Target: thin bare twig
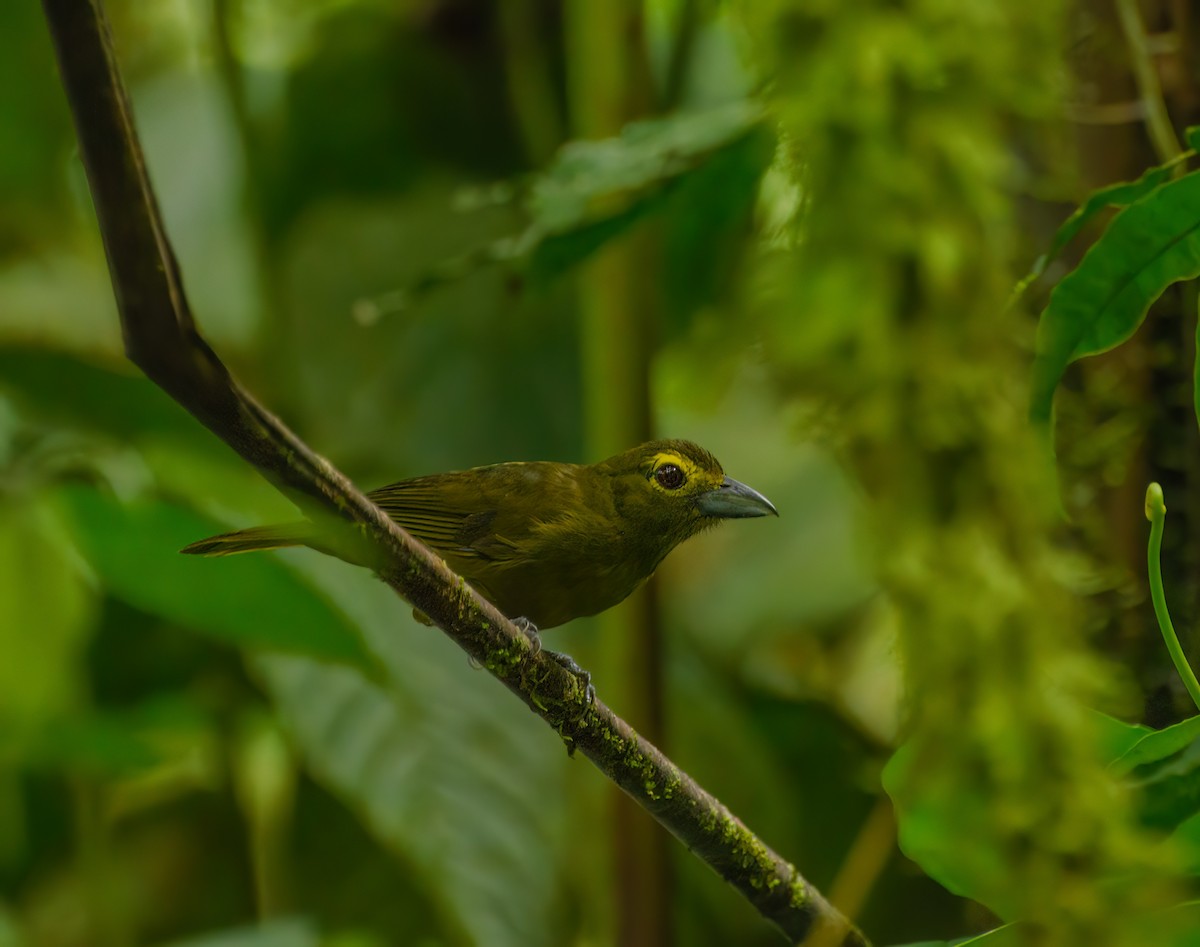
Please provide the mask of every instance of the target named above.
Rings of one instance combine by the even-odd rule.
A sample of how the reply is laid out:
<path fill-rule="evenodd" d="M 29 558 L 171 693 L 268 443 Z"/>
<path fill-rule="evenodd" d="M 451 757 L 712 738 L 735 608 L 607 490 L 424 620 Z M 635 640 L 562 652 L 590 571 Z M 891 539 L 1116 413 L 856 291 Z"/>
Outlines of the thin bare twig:
<path fill-rule="evenodd" d="M 388 518 L 345 478 L 239 386 L 196 328 L 149 180 L 100 0 L 42 0 L 97 211 L 121 319 L 127 354 L 150 378 L 299 505 L 306 514 L 340 526 L 338 542 L 355 560 L 372 569 L 406 600 L 426 614 L 454 640 L 736 889 L 795 943 L 832 943 L 864 947 L 866 940 L 790 864 L 766 846 L 730 812 L 598 700 L 588 706 L 580 682 L 544 653 L 533 653 L 527 638 L 438 558 Z"/>

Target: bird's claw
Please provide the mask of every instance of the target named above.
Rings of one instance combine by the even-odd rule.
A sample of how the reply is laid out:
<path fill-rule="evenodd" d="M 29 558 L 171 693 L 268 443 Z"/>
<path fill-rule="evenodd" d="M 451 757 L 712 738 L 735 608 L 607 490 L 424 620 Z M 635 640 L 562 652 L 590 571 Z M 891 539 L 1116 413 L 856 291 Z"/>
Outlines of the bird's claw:
<path fill-rule="evenodd" d="M 535 655 L 542 651 L 542 645 L 540 635 L 537 626 L 533 624 L 530 620 L 524 617 L 519 617 L 511 620 L 513 625 L 525 636 L 530 643 L 532 648 L 532 654 Z"/>
<path fill-rule="evenodd" d="M 591 674 L 580 666 L 570 655 L 560 652 L 546 650 L 546 655 L 560 665 L 578 681 L 584 692 L 584 711 L 591 707 L 595 701 L 596 693 L 595 688 L 591 681 Z"/>
<path fill-rule="evenodd" d="M 572 657 L 564 653 L 545 649 L 545 653 L 578 681 L 584 693 L 584 702 L 583 713 L 592 706 L 596 698 L 596 692 L 589 672 L 580 667 Z M 512 618 L 512 622 L 530 642 L 533 656 L 544 651 L 538 629 L 527 617 Z"/>

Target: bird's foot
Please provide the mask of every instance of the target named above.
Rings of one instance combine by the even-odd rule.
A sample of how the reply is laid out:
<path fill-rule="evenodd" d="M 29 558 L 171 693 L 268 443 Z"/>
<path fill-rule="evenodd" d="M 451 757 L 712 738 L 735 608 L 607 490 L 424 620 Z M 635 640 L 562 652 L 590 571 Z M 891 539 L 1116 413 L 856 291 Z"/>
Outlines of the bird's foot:
<path fill-rule="evenodd" d="M 546 649 L 546 655 L 560 665 L 578 681 L 584 692 L 585 698 L 584 709 L 590 708 L 595 701 L 596 693 L 595 688 L 591 681 L 591 674 L 580 666 L 570 655 Z"/>
<path fill-rule="evenodd" d="M 513 625 L 516 626 L 529 641 L 531 645 L 533 654 L 536 655 L 542 651 L 542 644 L 538 628 L 528 619 L 524 617 L 519 617 L 511 620 Z"/>
<path fill-rule="evenodd" d="M 591 681 L 591 673 L 585 670 L 569 655 L 543 648 L 538 628 L 526 617 L 519 617 L 511 621 L 529 640 L 532 647 L 532 653 L 535 655 L 545 650 L 546 655 L 562 667 L 578 681 L 584 693 L 583 713 L 594 704 L 596 696 L 595 688 Z"/>

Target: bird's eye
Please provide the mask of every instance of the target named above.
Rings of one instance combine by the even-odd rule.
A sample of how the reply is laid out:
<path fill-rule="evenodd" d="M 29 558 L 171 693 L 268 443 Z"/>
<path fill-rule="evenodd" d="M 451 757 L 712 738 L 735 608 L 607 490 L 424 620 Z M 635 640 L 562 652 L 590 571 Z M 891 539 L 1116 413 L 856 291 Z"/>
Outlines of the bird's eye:
<path fill-rule="evenodd" d="M 676 465 L 667 463 L 657 468 L 653 474 L 659 485 L 668 490 L 676 490 L 684 485 L 686 478 L 682 470 Z"/>

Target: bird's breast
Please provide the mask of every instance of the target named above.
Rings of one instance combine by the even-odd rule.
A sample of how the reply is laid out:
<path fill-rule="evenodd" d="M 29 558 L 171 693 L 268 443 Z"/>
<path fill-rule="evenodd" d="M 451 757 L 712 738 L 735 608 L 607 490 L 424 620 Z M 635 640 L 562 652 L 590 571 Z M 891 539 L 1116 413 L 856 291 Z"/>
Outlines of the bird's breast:
<path fill-rule="evenodd" d="M 578 535 L 524 550 L 524 554 L 502 562 L 471 560 L 450 563 L 509 618 L 525 617 L 541 628 L 555 627 L 576 618 L 597 614 L 623 601 L 651 572 L 639 558 L 630 555 L 619 532 L 613 532 L 601 542 Z"/>

